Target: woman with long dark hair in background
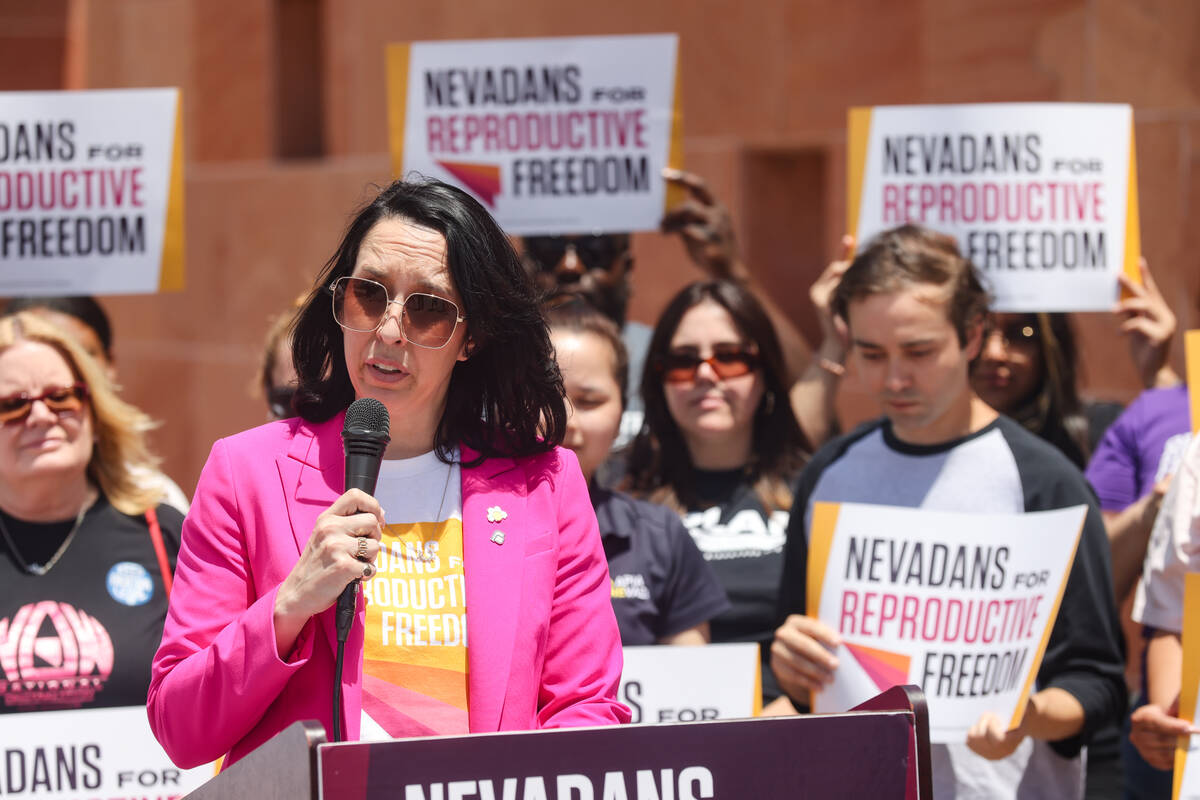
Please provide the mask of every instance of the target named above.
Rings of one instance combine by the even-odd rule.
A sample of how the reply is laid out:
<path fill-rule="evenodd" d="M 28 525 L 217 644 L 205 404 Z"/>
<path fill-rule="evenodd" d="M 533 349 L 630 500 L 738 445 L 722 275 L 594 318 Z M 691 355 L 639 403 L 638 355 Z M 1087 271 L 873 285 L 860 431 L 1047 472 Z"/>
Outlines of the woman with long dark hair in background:
<path fill-rule="evenodd" d="M 776 620 L 776 601 L 794 479 L 809 447 L 790 406 L 783 357 L 773 328 L 760 303 L 745 288 L 728 281 L 692 283 L 670 300 L 654 328 L 641 388 L 647 417 L 632 446 L 627 483 L 632 492 L 675 509 L 724 586 L 733 608 L 711 620 L 712 642 L 759 642 L 763 661 L 763 699 L 768 705 L 781 694 L 767 663 Z"/>

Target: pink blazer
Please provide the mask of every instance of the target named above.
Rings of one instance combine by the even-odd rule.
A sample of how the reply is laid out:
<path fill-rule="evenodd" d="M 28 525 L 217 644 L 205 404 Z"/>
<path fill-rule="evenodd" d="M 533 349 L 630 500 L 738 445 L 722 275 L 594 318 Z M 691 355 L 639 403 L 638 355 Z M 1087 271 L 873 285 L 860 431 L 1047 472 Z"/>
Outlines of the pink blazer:
<path fill-rule="evenodd" d="M 154 733 L 177 765 L 190 768 L 226 754 L 230 764 L 296 720 L 317 719 L 332 731 L 332 689 L 336 644 L 333 607 L 309 620 L 286 662 L 277 657 L 273 626 L 274 593 L 297 561 L 318 516 L 343 492 L 344 460 L 340 436 L 344 414 L 316 426 L 296 419 L 268 424 L 216 442 L 205 465 L 183 531 L 176 576 L 162 641 L 153 663 L 147 710 Z M 468 652 L 469 727 L 473 733 L 628 722 L 629 710 L 615 699 L 622 666 L 619 635 L 611 607 L 609 575 L 588 493 L 573 452 L 562 450 L 521 459 L 496 458 L 462 471 L 462 505 L 469 647 Z M 360 721 L 364 606 L 360 595 L 357 620 L 346 645 L 343 728 L 349 740 L 358 738 Z M 487 508 L 499 504 L 509 516 L 499 525 L 487 522 Z M 506 534 L 502 545 L 490 541 L 497 528 Z M 463 447 L 464 461 L 476 455 Z"/>

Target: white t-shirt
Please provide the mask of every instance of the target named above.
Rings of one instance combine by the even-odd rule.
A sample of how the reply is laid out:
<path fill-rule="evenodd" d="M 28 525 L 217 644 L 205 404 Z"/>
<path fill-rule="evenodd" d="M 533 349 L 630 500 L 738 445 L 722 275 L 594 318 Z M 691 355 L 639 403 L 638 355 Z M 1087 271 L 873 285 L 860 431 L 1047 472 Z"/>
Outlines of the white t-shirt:
<path fill-rule="evenodd" d="M 1200 571 L 1200 437 L 1195 437 L 1188 446 L 1154 523 L 1144 562 L 1142 581 L 1137 588 L 1132 614 L 1134 621 L 1161 630 L 1176 633 L 1182 632 L 1185 575 L 1190 571 Z"/>
<path fill-rule="evenodd" d="M 455 450 L 452 464 L 443 463 L 433 451 L 408 459 L 386 459 L 382 461 L 375 494 L 385 513 L 385 520 L 388 525 L 429 521 L 439 521 L 452 518 L 461 521 L 461 473 L 459 463 L 459 453 Z"/>

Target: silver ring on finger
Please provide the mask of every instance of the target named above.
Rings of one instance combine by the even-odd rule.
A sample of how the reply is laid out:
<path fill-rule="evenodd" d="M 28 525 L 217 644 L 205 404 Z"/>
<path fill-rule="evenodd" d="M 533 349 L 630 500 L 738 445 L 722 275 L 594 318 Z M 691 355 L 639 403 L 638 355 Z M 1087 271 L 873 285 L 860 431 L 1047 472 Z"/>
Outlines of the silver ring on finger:
<path fill-rule="evenodd" d="M 375 568 L 373 564 L 368 563 L 364 566 L 362 574 L 364 578 L 368 579 L 372 577 L 375 571 Z"/>
<path fill-rule="evenodd" d="M 357 538 L 357 547 L 354 556 L 358 561 L 366 561 L 368 549 L 367 538 L 363 537 Z"/>

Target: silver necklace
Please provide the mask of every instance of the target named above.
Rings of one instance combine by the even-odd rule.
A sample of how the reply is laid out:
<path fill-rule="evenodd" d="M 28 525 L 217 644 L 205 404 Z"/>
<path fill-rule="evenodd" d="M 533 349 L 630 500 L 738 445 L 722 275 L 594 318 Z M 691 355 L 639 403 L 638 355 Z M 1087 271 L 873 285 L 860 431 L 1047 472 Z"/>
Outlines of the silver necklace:
<path fill-rule="evenodd" d="M 446 476 L 440 501 L 434 522 L 442 522 L 442 512 L 448 491 L 448 487 L 453 470 L 453 464 L 446 464 Z M 436 553 L 432 552 L 426 552 L 422 549 L 418 552 L 408 554 L 410 558 L 426 563 L 432 563 L 438 557 Z"/>
<path fill-rule="evenodd" d="M 446 476 L 440 501 L 439 502 L 438 510 L 434 522 L 442 522 L 442 514 L 444 503 L 446 497 L 451 476 L 453 472 L 453 464 L 446 464 Z"/>
<path fill-rule="evenodd" d="M 0 516 L 0 532 L 9 550 L 17 561 L 20 567 L 28 574 L 36 576 L 43 576 L 52 569 L 65 553 L 80 527 L 86 513 L 93 503 L 85 501 L 80 510 L 69 533 L 57 550 L 46 564 L 28 563 L 21 554 L 3 521 L 4 517 Z"/>

